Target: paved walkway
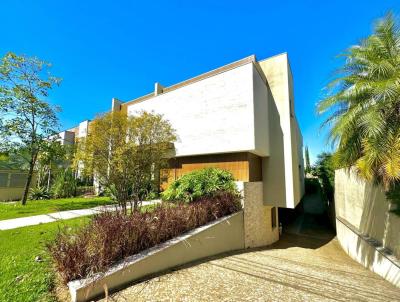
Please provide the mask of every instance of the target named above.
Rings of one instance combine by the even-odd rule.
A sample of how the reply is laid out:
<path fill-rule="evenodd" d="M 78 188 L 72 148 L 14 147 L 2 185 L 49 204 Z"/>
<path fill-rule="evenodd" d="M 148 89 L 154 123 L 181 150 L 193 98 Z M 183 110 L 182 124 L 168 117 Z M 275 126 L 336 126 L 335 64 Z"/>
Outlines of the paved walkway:
<path fill-rule="evenodd" d="M 115 210 L 117 206 L 113 205 L 106 206 L 101 206 L 93 208 L 76 210 L 64 211 L 53 213 L 31 216 L 5 220 L 0 220 L 0 230 L 5 230 L 18 228 L 22 227 L 54 222 L 59 220 L 63 220 L 75 218 L 84 216 L 88 216 L 100 213 L 106 210 Z M 145 206 L 161 202 L 158 200 L 153 201 L 143 201 L 141 205 Z"/>

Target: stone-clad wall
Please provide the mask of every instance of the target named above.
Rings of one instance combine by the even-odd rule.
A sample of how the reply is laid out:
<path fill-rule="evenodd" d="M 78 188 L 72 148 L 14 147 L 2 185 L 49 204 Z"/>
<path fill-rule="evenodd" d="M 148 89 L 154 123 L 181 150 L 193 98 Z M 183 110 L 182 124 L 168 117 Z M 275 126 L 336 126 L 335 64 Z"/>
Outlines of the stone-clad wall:
<path fill-rule="evenodd" d="M 244 223 L 245 245 L 246 248 L 257 247 L 269 245 L 279 240 L 278 215 L 276 207 L 264 205 L 263 198 L 263 182 L 245 182 L 243 185 L 243 195 L 244 217 Z M 273 227 L 272 216 L 275 212 L 275 226 Z"/>

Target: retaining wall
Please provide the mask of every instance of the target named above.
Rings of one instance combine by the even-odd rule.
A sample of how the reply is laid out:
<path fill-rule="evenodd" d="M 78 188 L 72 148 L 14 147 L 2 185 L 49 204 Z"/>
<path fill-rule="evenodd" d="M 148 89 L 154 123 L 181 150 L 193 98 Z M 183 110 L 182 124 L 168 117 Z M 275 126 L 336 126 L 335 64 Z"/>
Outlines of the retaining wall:
<path fill-rule="evenodd" d="M 72 281 L 68 284 L 72 300 L 77 302 L 84 301 L 89 301 L 108 292 L 122 287 L 127 284 L 154 274 L 200 259 L 226 252 L 243 249 L 244 245 L 243 211 L 231 215 L 217 220 L 164 243 L 155 247 L 133 256 L 129 257 L 124 261 L 114 266 L 106 272 L 87 279 L 78 280 Z"/>
<path fill-rule="evenodd" d="M 400 217 L 390 212 L 392 206 L 386 199 L 384 191 L 381 186 L 377 186 L 358 178 L 354 170 L 347 171 L 343 169 L 335 171 L 335 203 L 337 236 L 340 243 L 343 248 L 352 258 L 397 286 L 400 287 Z"/>

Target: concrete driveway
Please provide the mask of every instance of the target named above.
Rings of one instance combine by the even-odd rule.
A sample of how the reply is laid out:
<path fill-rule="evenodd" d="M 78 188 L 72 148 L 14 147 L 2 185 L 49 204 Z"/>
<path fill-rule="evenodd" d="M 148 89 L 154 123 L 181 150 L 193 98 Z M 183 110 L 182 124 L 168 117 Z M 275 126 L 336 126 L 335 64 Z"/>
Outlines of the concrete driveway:
<path fill-rule="evenodd" d="M 341 248 L 327 219 L 325 209 L 317 195 L 303 200 L 303 209 L 290 224 L 284 227 L 285 233 L 277 243 L 267 248 L 250 250 L 208 259 L 159 276 L 129 287 L 111 296 L 108 301 L 126 302 L 131 301 L 369 301 L 373 302 L 386 301 L 400 301 L 400 290 L 379 276 L 366 269 L 349 257 Z"/>
<path fill-rule="evenodd" d="M 400 301 L 400 289 L 395 287 L 377 275 L 364 268 L 350 258 L 344 253 L 336 239 L 326 240 L 299 235 L 285 234 L 279 242 L 268 248 L 248 251 L 209 260 L 201 263 L 197 263 L 129 287 L 111 296 L 108 301 L 262 301 L 389 301 Z"/>

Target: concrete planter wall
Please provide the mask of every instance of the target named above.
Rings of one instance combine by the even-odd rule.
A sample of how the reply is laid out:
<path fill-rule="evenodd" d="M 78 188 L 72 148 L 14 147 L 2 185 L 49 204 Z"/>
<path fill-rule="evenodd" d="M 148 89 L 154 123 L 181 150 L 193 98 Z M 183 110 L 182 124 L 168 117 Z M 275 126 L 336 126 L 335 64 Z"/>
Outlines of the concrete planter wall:
<path fill-rule="evenodd" d="M 206 257 L 230 251 L 243 249 L 245 245 L 244 242 L 244 224 L 243 211 L 224 217 L 192 231 L 128 258 L 124 261 L 114 266 L 104 273 L 85 279 L 72 281 L 68 284 L 72 300 L 77 302 L 90 300 L 96 297 L 104 295 L 106 292 L 123 287 L 125 285 L 153 274 L 160 272 Z"/>

